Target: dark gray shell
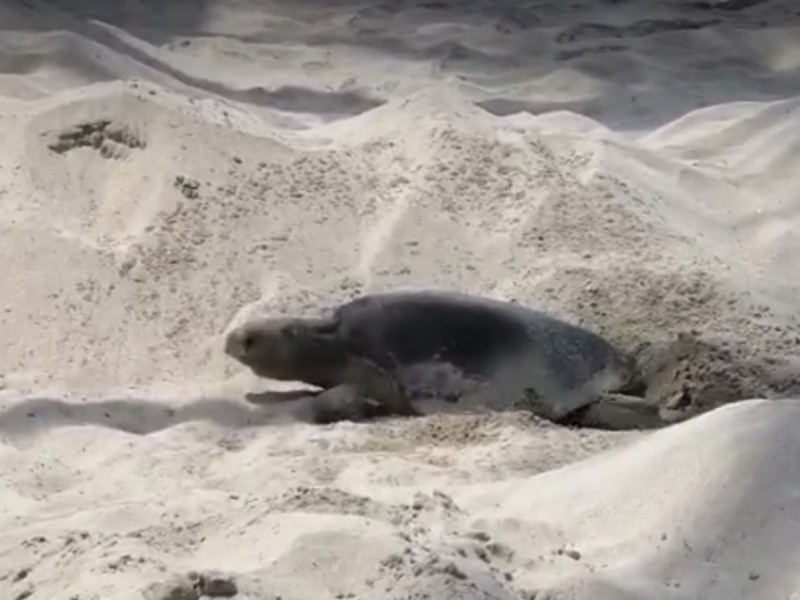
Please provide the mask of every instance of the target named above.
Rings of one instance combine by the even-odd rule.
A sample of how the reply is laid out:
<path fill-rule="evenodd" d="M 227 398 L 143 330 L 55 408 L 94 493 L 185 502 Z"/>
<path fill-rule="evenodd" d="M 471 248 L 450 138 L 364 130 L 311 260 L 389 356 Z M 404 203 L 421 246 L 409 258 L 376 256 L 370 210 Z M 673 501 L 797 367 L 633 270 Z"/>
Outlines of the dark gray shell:
<path fill-rule="evenodd" d="M 544 403 L 552 416 L 557 417 L 590 403 L 598 393 L 623 389 L 635 376 L 634 363 L 597 334 L 518 304 L 452 292 L 430 291 L 403 291 L 363 296 L 339 306 L 334 313 L 339 336 L 354 354 L 368 359 L 393 375 L 413 398 L 428 395 L 454 399 L 479 395 L 479 404 L 502 408 L 521 402 Z"/>

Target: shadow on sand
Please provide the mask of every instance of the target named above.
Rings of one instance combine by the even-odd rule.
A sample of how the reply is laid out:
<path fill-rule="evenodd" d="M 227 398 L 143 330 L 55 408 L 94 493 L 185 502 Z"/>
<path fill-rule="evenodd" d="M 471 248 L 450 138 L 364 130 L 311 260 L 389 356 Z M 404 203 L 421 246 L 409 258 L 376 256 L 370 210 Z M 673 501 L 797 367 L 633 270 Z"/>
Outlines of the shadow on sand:
<path fill-rule="evenodd" d="M 93 425 L 143 435 L 149 434 L 191 421 L 207 421 L 226 428 L 243 428 L 290 422 L 310 422 L 303 414 L 303 399 L 310 397 L 308 392 L 289 391 L 248 395 L 247 402 L 214 398 L 200 399 L 178 405 L 161 401 L 132 398 L 79 402 L 48 398 L 28 398 L 17 401 L 0 412 L 0 436 L 16 437 L 34 434 L 62 427 Z"/>

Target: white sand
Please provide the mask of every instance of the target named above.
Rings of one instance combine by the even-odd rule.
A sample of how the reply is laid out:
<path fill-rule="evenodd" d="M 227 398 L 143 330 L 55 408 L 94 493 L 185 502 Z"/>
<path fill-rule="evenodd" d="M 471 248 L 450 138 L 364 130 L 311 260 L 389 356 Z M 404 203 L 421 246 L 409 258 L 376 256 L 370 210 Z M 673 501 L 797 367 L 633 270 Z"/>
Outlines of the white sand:
<path fill-rule="evenodd" d="M 240 598 L 531 599 L 800 599 L 800 403 L 754 399 L 800 394 L 800 274 L 800 10 L 789 0 L 683 2 L 541 2 L 441 1 L 331 2 L 27 0 L 0 3 L 0 258 L 4 266 L 0 312 L 0 599 L 88 600 L 168 597 L 155 584 L 189 571 L 217 571 L 237 584 Z M 271 409 L 245 403 L 242 394 L 265 386 L 221 354 L 224 330 L 253 311 L 306 312 L 363 292 L 398 287 L 451 288 L 524 302 L 600 331 L 628 350 L 691 330 L 729 352 L 749 399 L 653 434 L 570 431 L 516 415 L 449 415 L 320 428 L 292 421 L 289 404 Z"/>

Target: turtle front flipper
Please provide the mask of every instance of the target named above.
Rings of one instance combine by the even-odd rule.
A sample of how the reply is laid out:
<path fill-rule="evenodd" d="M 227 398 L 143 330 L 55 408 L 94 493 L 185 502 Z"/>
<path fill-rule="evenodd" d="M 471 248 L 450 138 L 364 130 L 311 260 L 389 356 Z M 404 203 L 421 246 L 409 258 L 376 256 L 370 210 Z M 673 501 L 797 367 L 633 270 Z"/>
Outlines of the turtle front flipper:
<path fill-rule="evenodd" d="M 311 420 L 318 424 L 326 424 L 346 420 L 356 422 L 380 417 L 397 416 L 415 416 L 419 415 L 400 385 L 389 373 L 367 359 L 361 358 L 353 358 L 347 368 L 343 383 L 325 390 L 317 395 L 311 402 Z"/>
<path fill-rule="evenodd" d="M 318 390 L 299 389 L 297 390 L 291 390 L 279 391 L 269 390 L 261 392 L 249 392 L 245 394 L 245 400 L 250 403 L 258 405 L 271 405 L 288 402 L 295 402 L 302 399 L 318 395 L 323 392 Z"/>
<path fill-rule="evenodd" d="M 385 411 L 379 403 L 362 395 L 355 385 L 343 384 L 325 390 L 314 397 L 310 404 L 310 421 L 316 424 L 329 424 L 344 421 L 356 422 L 384 415 Z"/>
<path fill-rule="evenodd" d="M 360 396 L 377 403 L 385 410 L 387 415 L 404 416 L 416 416 L 420 414 L 413 406 L 410 399 L 401 385 L 391 374 L 369 359 L 362 357 L 357 357 L 350 360 L 347 371 L 347 381 L 356 386 Z"/>

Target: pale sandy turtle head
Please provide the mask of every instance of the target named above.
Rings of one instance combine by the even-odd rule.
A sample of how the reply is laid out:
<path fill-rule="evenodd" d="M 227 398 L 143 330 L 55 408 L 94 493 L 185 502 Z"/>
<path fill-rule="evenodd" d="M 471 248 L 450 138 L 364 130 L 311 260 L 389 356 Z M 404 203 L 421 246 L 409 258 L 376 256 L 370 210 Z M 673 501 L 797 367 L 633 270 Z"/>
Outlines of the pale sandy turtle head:
<path fill-rule="evenodd" d="M 333 355 L 339 353 L 335 332 L 335 323 L 327 320 L 315 319 L 287 318 L 253 318 L 229 331 L 225 338 L 224 347 L 225 353 L 250 369 L 258 376 L 280 380 L 302 380 L 302 377 L 315 362 L 330 360 Z"/>

